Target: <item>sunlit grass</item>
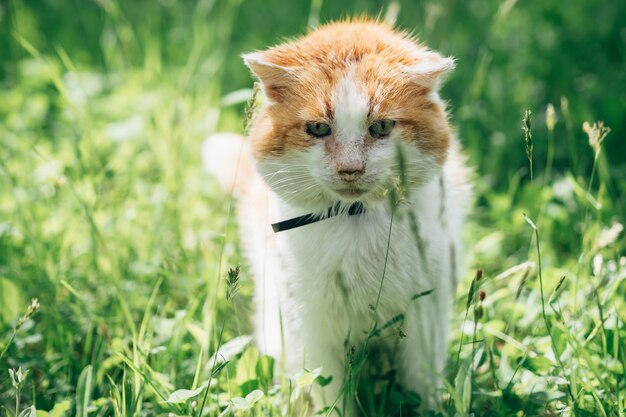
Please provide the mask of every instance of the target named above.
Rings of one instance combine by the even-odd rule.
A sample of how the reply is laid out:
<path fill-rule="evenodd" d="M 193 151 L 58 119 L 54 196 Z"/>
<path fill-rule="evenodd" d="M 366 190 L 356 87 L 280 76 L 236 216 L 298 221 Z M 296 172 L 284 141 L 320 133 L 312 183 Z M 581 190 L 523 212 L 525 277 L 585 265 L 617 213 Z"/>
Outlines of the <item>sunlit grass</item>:
<path fill-rule="evenodd" d="M 162 61 L 159 40 L 128 22 L 115 2 L 103 2 L 108 33 L 100 51 L 107 70 L 82 69 L 60 44 L 54 51 L 40 51 L 14 26 L 11 41 L 25 56 L 16 64 L 16 81 L 12 89 L 0 90 L 0 371 L 0 414 L 46 417 L 75 416 L 223 415 L 298 416 L 307 411 L 306 392 L 325 379 L 318 369 L 305 371 L 293 382 L 273 372 L 273 359 L 260 354 L 249 339 L 252 285 L 249 271 L 239 252 L 231 201 L 202 170 L 198 151 L 205 136 L 220 129 L 242 130 L 244 115 L 235 105 L 249 97 L 251 90 L 227 96 L 220 83 L 239 2 L 223 2 L 217 15 L 208 2 L 198 2 L 189 28 L 194 34 L 186 65 L 173 67 Z M 573 120 L 565 98 L 543 126 L 532 120 L 533 154 L 512 167 L 476 174 L 476 206 L 466 230 L 467 274 L 460 286 L 452 330 L 447 374 L 441 409 L 426 415 L 529 415 L 623 416 L 626 408 L 626 303 L 624 237 L 602 143 L 614 139 L 601 123 L 583 125 L 584 120 Z M 360 376 L 360 387 L 350 387 L 366 416 L 405 415 L 420 399 L 396 386 L 392 375 L 379 375 L 374 371 Z M 510 173 L 508 190 L 492 189 L 488 177 Z M 569 160 L 557 166 L 548 147 L 568 148 Z M 508 144 L 527 148 L 522 130 Z M 321 2 L 313 2 L 311 21 L 317 21 Z M 471 153 L 485 152 L 473 136 Z M 587 155 L 573 141 L 590 142 Z M 402 333 L 397 322 L 378 325 Z M 592 169 L 584 172 L 581 160 L 593 160 Z M 535 118 L 549 103 L 539 103 L 533 112 Z M 352 363 L 361 366 L 359 352 L 352 352 Z M 20 2 L 11 2 L 18 15 Z"/>

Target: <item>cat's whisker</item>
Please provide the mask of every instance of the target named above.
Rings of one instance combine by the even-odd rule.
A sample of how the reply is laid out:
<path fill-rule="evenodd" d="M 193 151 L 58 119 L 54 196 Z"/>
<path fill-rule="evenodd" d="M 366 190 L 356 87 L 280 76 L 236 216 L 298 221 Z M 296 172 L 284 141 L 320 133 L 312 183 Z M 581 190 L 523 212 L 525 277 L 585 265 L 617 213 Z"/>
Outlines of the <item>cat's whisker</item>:
<path fill-rule="evenodd" d="M 304 167 L 303 168 L 305 169 L 294 169 L 294 167 L 287 167 L 274 171 L 273 171 L 263 175 L 261 176 L 265 178 L 269 177 L 282 173 L 294 173 L 305 172 L 309 171 Z"/>
<path fill-rule="evenodd" d="M 272 184 L 273 189 L 278 190 L 285 189 L 283 188 L 288 188 L 295 189 L 292 187 L 302 186 L 311 183 L 311 180 L 307 181 L 290 181 L 284 182 L 280 184 Z"/>
<path fill-rule="evenodd" d="M 280 177 L 274 181 L 270 179 L 266 181 L 273 183 L 271 184 L 276 184 L 282 181 L 286 181 L 296 179 L 308 178 L 312 177 L 308 174 L 298 174 L 296 175 L 291 175 L 283 177 Z"/>
<path fill-rule="evenodd" d="M 313 182 L 309 183 L 301 183 L 299 188 L 293 189 L 289 191 L 282 193 L 283 194 L 294 194 L 301 193 L 317 185 L 317 183 Z"/>
<path fill-rule="evenodd" d="M 267 180 L 270 180 L 276 176 L 279 175 L 284 174 L 282 175 L 297 174 L 304 173 L 304 171 L 294 170 L 285 169 L 273 172 L 263 175 L 262 177 Z"/>
<path fill-rule="evenodd" d="M 284 202 L 288 203 L 297 197 L 301 197 L 300 198 L 304 197 L 305 192 L 319 185 L 316 183 L 312 183 L 305 187 L 283 193 L 280 193 L 287 195 L 287 199 L 283 197 Z"/>

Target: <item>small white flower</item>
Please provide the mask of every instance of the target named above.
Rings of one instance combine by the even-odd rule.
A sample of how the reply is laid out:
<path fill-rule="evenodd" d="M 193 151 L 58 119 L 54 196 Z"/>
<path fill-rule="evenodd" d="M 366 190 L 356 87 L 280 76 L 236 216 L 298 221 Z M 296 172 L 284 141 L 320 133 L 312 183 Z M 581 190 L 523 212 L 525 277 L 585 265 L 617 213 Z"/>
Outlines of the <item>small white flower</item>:
<path fill-rule="evenodd" d="M 598 239 L 598 244 L 599 248 L 604 248 L 614 243 L 618 238 L 621 233 L 624 229 L 624 227 L 620 222 L 616 222 L 609 228 L 603 228 Z"/>

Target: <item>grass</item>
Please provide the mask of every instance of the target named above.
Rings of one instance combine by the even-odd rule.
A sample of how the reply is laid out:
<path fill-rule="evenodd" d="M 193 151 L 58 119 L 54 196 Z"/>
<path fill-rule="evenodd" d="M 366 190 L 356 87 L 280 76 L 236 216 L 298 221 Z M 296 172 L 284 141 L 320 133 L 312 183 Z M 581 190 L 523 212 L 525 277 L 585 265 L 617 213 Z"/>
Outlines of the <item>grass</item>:
<path fill-rule="evenodd" d="M 307 370 L 293 382 L 273 373 L 274 359 L 261 355 L 249 341 L 252 286 L 249 271 L 239 251 L 230 200 L 202 170 L 198 154 L 202 140 L 211 131 L 242 128 L 241 104 L 253 93 L 247 89 L 229 95 L 216 80 L 224 73 L 238 2 L 223 2 L 217 19 L 202 1 L 197 3 L 188 58 L 181 67 L 162 62 L 158 38 L 146 36 L 111 2 L 105 18 L 114 39 L 100 50 L 106 70 L 78 65 L 62 46 L 41 52 L 20 29 L 28 19 L 20 15 L 21 2 L 10 2 L 17 24 L 12 25 L 11 45 L 22 57 L 14 62 L 12 88 L 0 90 L 0 388 L 0 415 L 31 417 L 122 417 L 172 414 L 178 416 L 299 416 L 307 409 L 302 397 L 313 385 L 327 382 L 318 370 Z M 531 124 L 529 112 L 525 131 L 508 139 L 507 146 L 520 148 L 516 166 L 480 171 L 476 179 L 476 206 L 466 228 L 466 273 L 457 297 L 442 408 L 427 415 L 460 416 L 624 416 L 626 412 L 626 259 L 620 203 L 603 146 L 615 139 L 602 124 L 574 118 L 565 99 L 546 119 L 541 114 L 548 103 L 537 103 L 531 114 L 542 123 Z M 409 415 L 420 399 L 396 385 L 392 374 L 377 374 L 376 355 L 369 355 L 372 371 L 361 375 L 358 386 L 351 387 L 365 416 Z M 380 329 L 402 337 L 401 320 L 373 324 L 372 338 L 380 337 Z M 365 354 L 347 347 L 347 356 L 356 370 L 364 363 Z M 503 187 L 492 187 L 492 175 L 508 175 Z M 474 137 L 469 143 L 471 155 L 481 152 Z M 311 10 L 318 14 L 323 2 L 313 2 Z"/>

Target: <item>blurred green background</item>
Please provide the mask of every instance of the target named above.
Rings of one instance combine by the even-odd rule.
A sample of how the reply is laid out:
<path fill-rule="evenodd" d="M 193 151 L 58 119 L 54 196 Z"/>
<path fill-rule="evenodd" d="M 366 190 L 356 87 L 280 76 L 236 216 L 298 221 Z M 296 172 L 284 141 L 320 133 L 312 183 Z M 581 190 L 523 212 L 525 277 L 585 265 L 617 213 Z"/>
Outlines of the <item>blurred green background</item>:
<path fill-rule="evenodd" d="M 457 67 L 441 90 L 475 172 L 476 206 L 467 225 L 467 273 L 459 294 L 449 357 L 470 361 L 476 350 L 462 341 L 466 291 L 477 267 L 484 268 L 487 295 L 480 323 L 498 330 L 477 335 L 484 341 L 471 380 L 475 389 L 469 404 L 449 404 L 460 416 L 471 410 L 478 415 L 509 416 L 524 407 L 533 416 L 580 408 L 580 415 L 608 415 L 624 405 L 624 347 L 626 261 L 622 229 L 626 207 L 626 1 L 488 0 L 397 1 L 169 0 L 0 0 L 0 413 L 14 411 L 16 395 L 22 389 L 22 403 L 61 416 L 70 408 L 79 416 L 200 415 L 197 404 L 163 402 L 176 389 L 196 387 L 212 373 L 208 358 L 219 344 L 250 333 L 251 280 L 240 255 L 230 201 L 202 169 L 199 147 L 209 134 L 220 131 L 243 131 L 243 110 L 253 82 L 239 54 L 265 48 L 331 19 L 363 14 L 396 20 L 397 26 L 416 33 L 429 47 L 457 58 Z M 289 403 L 288 386 L 274 387 L 271 375 L 258 371 L 270 361 L 248 347 L 218 378 L 219 389 L 211 391 L 209 416 L 217 416 L 235 395 L 246 396 L 254 386 L 265 389 L 264 410 L 277 410 Z M 541 225 L 545 288 L 553 289 L 564 276 L 559 302 L 568 321 L 549 309 L 545 328 L 541 319 L 540 286 L 527 261 L 538 262 L 525 212 Z M 611 129 L 594 164 L 594 152 L 581 124 L 602 119 Z M 530 178 L 521 120 L 524 110 L 532 110 L 534 182 Z M 225 271 L 242 264 L 241 288 L 235 301 L 226 296 Z M 32 370 L 25 385 L 16 390 L 6 370 L 20 366 Z M 450 361 L 450 391 L 461 389 L 457 362 Z M 557 111 L 554 132 L 547 129 L 545 111 L 550 102 Z M 37 296 L 42 308 L 33 315 L 25 314 L 31 298 Z M 565 366 L 550 359 L 559 348 L 567 351 Z M 565 378 L 580 389 L 573 397 L 559 378 Z M 546 335 L 548 319 L 558 333 L 552 343 Z"/>
<path fill-rule="evenodd" d="M 613 131 L 605 146 L 615 179 L 626 176 L 626 81 L 626 3 L 618 1 L 578 1 L 536 0 L 518 1 L 474 0 L 396 1 L 398 26 L 414 32 L 429 46 L 457 58 L 457 67 L 442 92 L 449 100 L 454 122 L 480 172 L 502 187 L 506 183 L 507 169 L 520 159 L 520 116 L 525 109 L 531 109 L 540 123 L 547 103 L 554 103 L 558 110 L 563 96 L 567 99 L 572 119 L 578 121 L 602 119 Z M 18 33 L 42 53 L 56 57 L 61 48 L 79 69 L 113 72 L 137 66 L 159 78 L 185 66 L 191 74 L 185 88 L 215 98 L 251 85 L 251 80 L 239 57 L 242 52 L 260 49 L 305 32 L 307 25 L 357 14 L 386 15 L 390 1 L 229 1 L 221 0 L 185 1 L 45 0 L 33 1 L 13 0 L 3 2 L 0 11 L 0 72 L 4 87 L 10 88 L 28 75 L 20 72 L 20 63 L 29 56 L 12 34 Z M 557 147 L 556 165 L 562 167 L 569 151 L 582 154 L 574 161 L 575 169 L 584 172 L 590 168 L 591 158 L 584 157 L 585 137 L 577 123 L 567 139 L 576 142 Z M 231 128 L 228 116 L 221 116 L 219 128 Z M 238 115 L 242 107 L 226 109 Z M 538 146 L 539 158 L 546 148 Z M 568 128 L 563 122 L 557 129 Z"/>

